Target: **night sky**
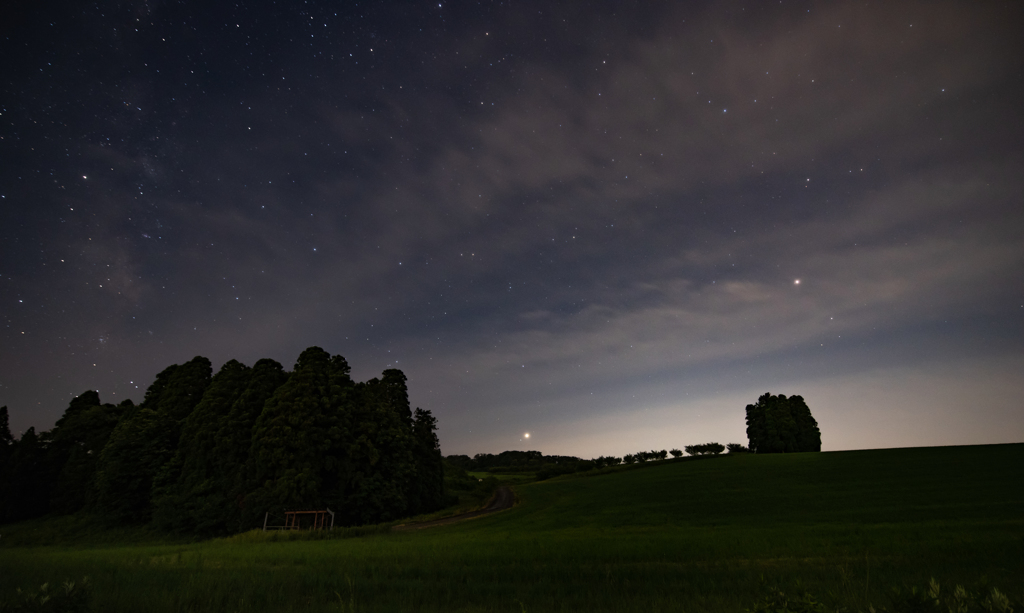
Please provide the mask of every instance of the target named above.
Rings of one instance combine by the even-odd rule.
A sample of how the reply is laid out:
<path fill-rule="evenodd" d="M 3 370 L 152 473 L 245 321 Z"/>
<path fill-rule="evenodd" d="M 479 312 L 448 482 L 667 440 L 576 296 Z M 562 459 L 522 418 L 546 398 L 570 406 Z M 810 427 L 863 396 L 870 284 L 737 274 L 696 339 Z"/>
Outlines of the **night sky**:
<path fill-rule="evenodd" d="M 395 366 L 407 373 L 412 404 L 434 412 L 444 454 L 530 449 L 589 457 L 715 441 L 745 443 L 744 407 L 765 392 L 803 395 L 820 425 L 824 450 L 1023 441 L 1024 437 L 1024 58 L 1021 41 L 1023 3 L 589 2 L 132 2 L 19 3 L 0 14 L 0 404 L 9 406 L 12 432 L 50 428 L 76 394 L 96 388 L 104 402 L 139 401 L 159 370 L 202 354 L 214 363 L 274 358 L 290 369 L 303 348 L 314 345 L 347 358 L 358 381 Z"/>

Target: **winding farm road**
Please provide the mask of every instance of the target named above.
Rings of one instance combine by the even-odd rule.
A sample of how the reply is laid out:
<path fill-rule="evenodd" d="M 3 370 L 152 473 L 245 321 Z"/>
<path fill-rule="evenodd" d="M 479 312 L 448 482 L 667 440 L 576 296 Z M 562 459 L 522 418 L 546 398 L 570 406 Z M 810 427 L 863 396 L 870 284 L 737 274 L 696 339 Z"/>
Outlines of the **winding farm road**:
<path fill-rule="evenodd" d="M 419 530 L 456 523 L 507 509 L 513 506 L 515 499 L 510 488 L 503 486 L 497 489 L 494 495 L 483 509 L 437 520 L 408 524 L 403 524 L 393 527 L 393 531 Z"/>

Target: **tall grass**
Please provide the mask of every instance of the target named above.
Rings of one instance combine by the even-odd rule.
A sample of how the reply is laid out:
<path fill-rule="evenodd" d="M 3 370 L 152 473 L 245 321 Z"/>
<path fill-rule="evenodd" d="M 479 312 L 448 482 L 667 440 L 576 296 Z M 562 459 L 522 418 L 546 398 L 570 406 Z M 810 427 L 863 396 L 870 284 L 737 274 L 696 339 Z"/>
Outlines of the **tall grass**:
<path fill-rule="evenodd" d="M 1024 571 L 1024 444 L 766 456 L 744 455 L 691 462 L 669 462 L 592 477 L 574 477 L 517 486 L 521 504 L 508 511 L 441 528 L 397 533 L 368 528 L 365 536 L 326 540 L 265 540 L 260 534 L 191 544 L 56 547 L 5 547 L 0 550 L 0 599 L 16 588 L 89 575 L 95 611 L 740 611 L 755 605 L 765 580 L 784 589 L 808 590 L 827 603 L 855 610 L 887 604 L 892 586 L 926 585 L 931 578 L 945 585 L 995 586 L 1020 601 Z"/>

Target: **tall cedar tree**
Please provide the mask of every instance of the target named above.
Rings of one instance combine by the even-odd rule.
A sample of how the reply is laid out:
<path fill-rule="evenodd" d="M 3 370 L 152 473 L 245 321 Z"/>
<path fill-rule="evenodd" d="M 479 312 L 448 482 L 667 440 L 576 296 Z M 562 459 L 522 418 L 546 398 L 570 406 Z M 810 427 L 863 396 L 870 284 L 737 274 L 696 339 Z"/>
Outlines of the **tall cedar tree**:
<path fill-rule="evenodd" d="M 83 508 L 93 500 L 94 478 L 101 453 L 121 416 L 135 406 L 131 400 L 125 400 L 119 405 L 101 404 L 98 393 L 90 390 L 73 399 L 62 417 L 57 421 L 52 434 L 52 442 L 47 452 L 56 477 L 51 482 L 53 489 L 50 496 L 50 509 L 55 512 L 67 514 L 75 512 Z"/>
<path fill-rule="evenodd" d="M 3 522 L 18 521 L 47 513 L 49 488 L 47 481 L 47 439 L 36 434 L 34 427 L 30 427 L 12 446 L 9 463 L 9 478 L 3 504 Z"/>
<path fill-rule="evenodd" d="M 251 524 L 265 510 L 278 516 L 286 508 L 319 508 L 332 503 L 337 504 L 329 490 L 340 467 L 336 450 L 345 446 L 338 443 L 348 438 L 341 408 L 346 404 L 347 391 L 351 386 L 348 363 L 340 356 L 332 357 L 319 347 L 310 347 L 301 354 L 288 381 L 281 385 L 267 401 L 253 428 L 250 464 L 253 486 L 245 500 L 247 522 Z"/>
<path fill-rule="evenodd" d="M 767 393 L 758 398 L 757 403 L 746 407 L 747 432 L 750 451 L 757 453 L 784 453 L 820 451 L 821 446 L 820 433 L 818 426 L 802 397 L 795 395 L 788 398 L 781 394 L 776 396 Z"/>
<path fill-rule="evenodd" d="M 252 369 L 247 387 L 233 404 L 217 435 L 214 453 L 217 463 L 216 473 L 221 476 L 224 489 L 228 494 L 228 503 L 223 511 L 222 519 L 224 528 L 229 534 L 244 530 L 243 522 L 244 502 L 248 490 L 247 473 L 247 463 L 252 443 L 252 434 L 255 423 L 261 413 L 266 402 L 289 378 L 282 365 L 274 360 L 265 358 L 256 362 Z"/>
<path fill-rule="evenodd" d="M 215 376 L 199 404 L 186 421 L 174 461 L 166 465 L 167 481 L 176 473 L 173 486 L 155 494 L 154 523 L 165 528 L 207 537 L 232 533 L 240 530 L 241 514 L 240 503 L 246 491 L 244 469 L 251 443 L 253 426 L 266 401 L 287 378 L 282 366 L 274 360 L 262 359 L 251 369 L 234 360 L 228 361 Z"/>
<path fill-rule="evenodd" d="M 9 427 L 9 417 L 7 405 L 0 408 L 0 523 L 4 523 L 13 514 L 14 494 L 11 488 L 12 468 L 12 458 L 15 442 Z"/>
<path fill-rule="evenodd" d="M 250 369 L 236 360 L 230 360 L 213 376 L 200 401 L 183 422 L 178 446 L 172 460 L 163 466 L 154 484 L 153 497 L 153 522 L 160 528 L 175 531 L 195 530 L 197 534 L 208 536 L 217 531 L 216 519 L 227 502 L 226 484 L 219 474 L 214 450 L 218 435 L 233 404 L 246 388 L 250 375 Z"/>
<path fill-rule="evenodd" d="M 372 379 L 356 386 L 356 401 L 351 408 L 354 443 L 350 448 L 351 471 L 349 475 L 343 509 L 345 523 L 357 524 L 387 521 L 405 516 L 410 509 L 408 495 L 416 475 L 413 452 L 412 422 L 405 377 L 399 369 L 385 370 L 381 379 Z"/>
<path fill-rule="evenodd" d="M 212 369 L 209 359 L 199 356 L 181 365 L 172 365 L 157 375 L 156 379 L 147 391 L 143 403 L 123 417 L 111 435 L 102 453 L 96 476 L 97 510 L 109 520 L 118 523 L 146 523 L 151 517 L 151 498 L 155 480 L 166 463 L 172 460 L 176 451 L 183 422 L 197 405 L 210 382 Z"/>
<path fill-rule="evenodd" d="M 427 513 L 444 507 L 444 477 L 443 458 L 436 433 L 437 421 L 428 410 L 417 408 L 414 413 L 413 426 L 414 447 L 413 452 L 416 475 L 409 493 L 410 514 Z"/>

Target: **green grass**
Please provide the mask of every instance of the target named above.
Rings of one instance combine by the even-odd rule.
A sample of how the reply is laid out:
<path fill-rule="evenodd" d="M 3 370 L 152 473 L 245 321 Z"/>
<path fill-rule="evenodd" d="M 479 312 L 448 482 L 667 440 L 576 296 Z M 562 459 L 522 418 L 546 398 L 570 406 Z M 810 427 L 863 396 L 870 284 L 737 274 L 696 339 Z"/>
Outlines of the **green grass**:
<path fill-rule="evenodd" d="M 990 584 L 1020 601 L 1024 575 L 1024 444 L 760 456 L 742 455 L 694 461 L 668 461 L 591 476 L 577 475 L 515 487 L 522 502 L 512 510 L 447 527 L 331 540 L 278 541 L 238 538 L 191 544 L 11 547 L 0 548 L 0 600 L 17 588 L 89 575 L 96 611 L 700 611 L 741 611 L 753 605 L 763 579 L 792 591 L 798 584 L 828 602 L 866 611 L 868 603 L 886 604 L 889 587 L 925 584 L 931 576 L 948 586 Z"/>

